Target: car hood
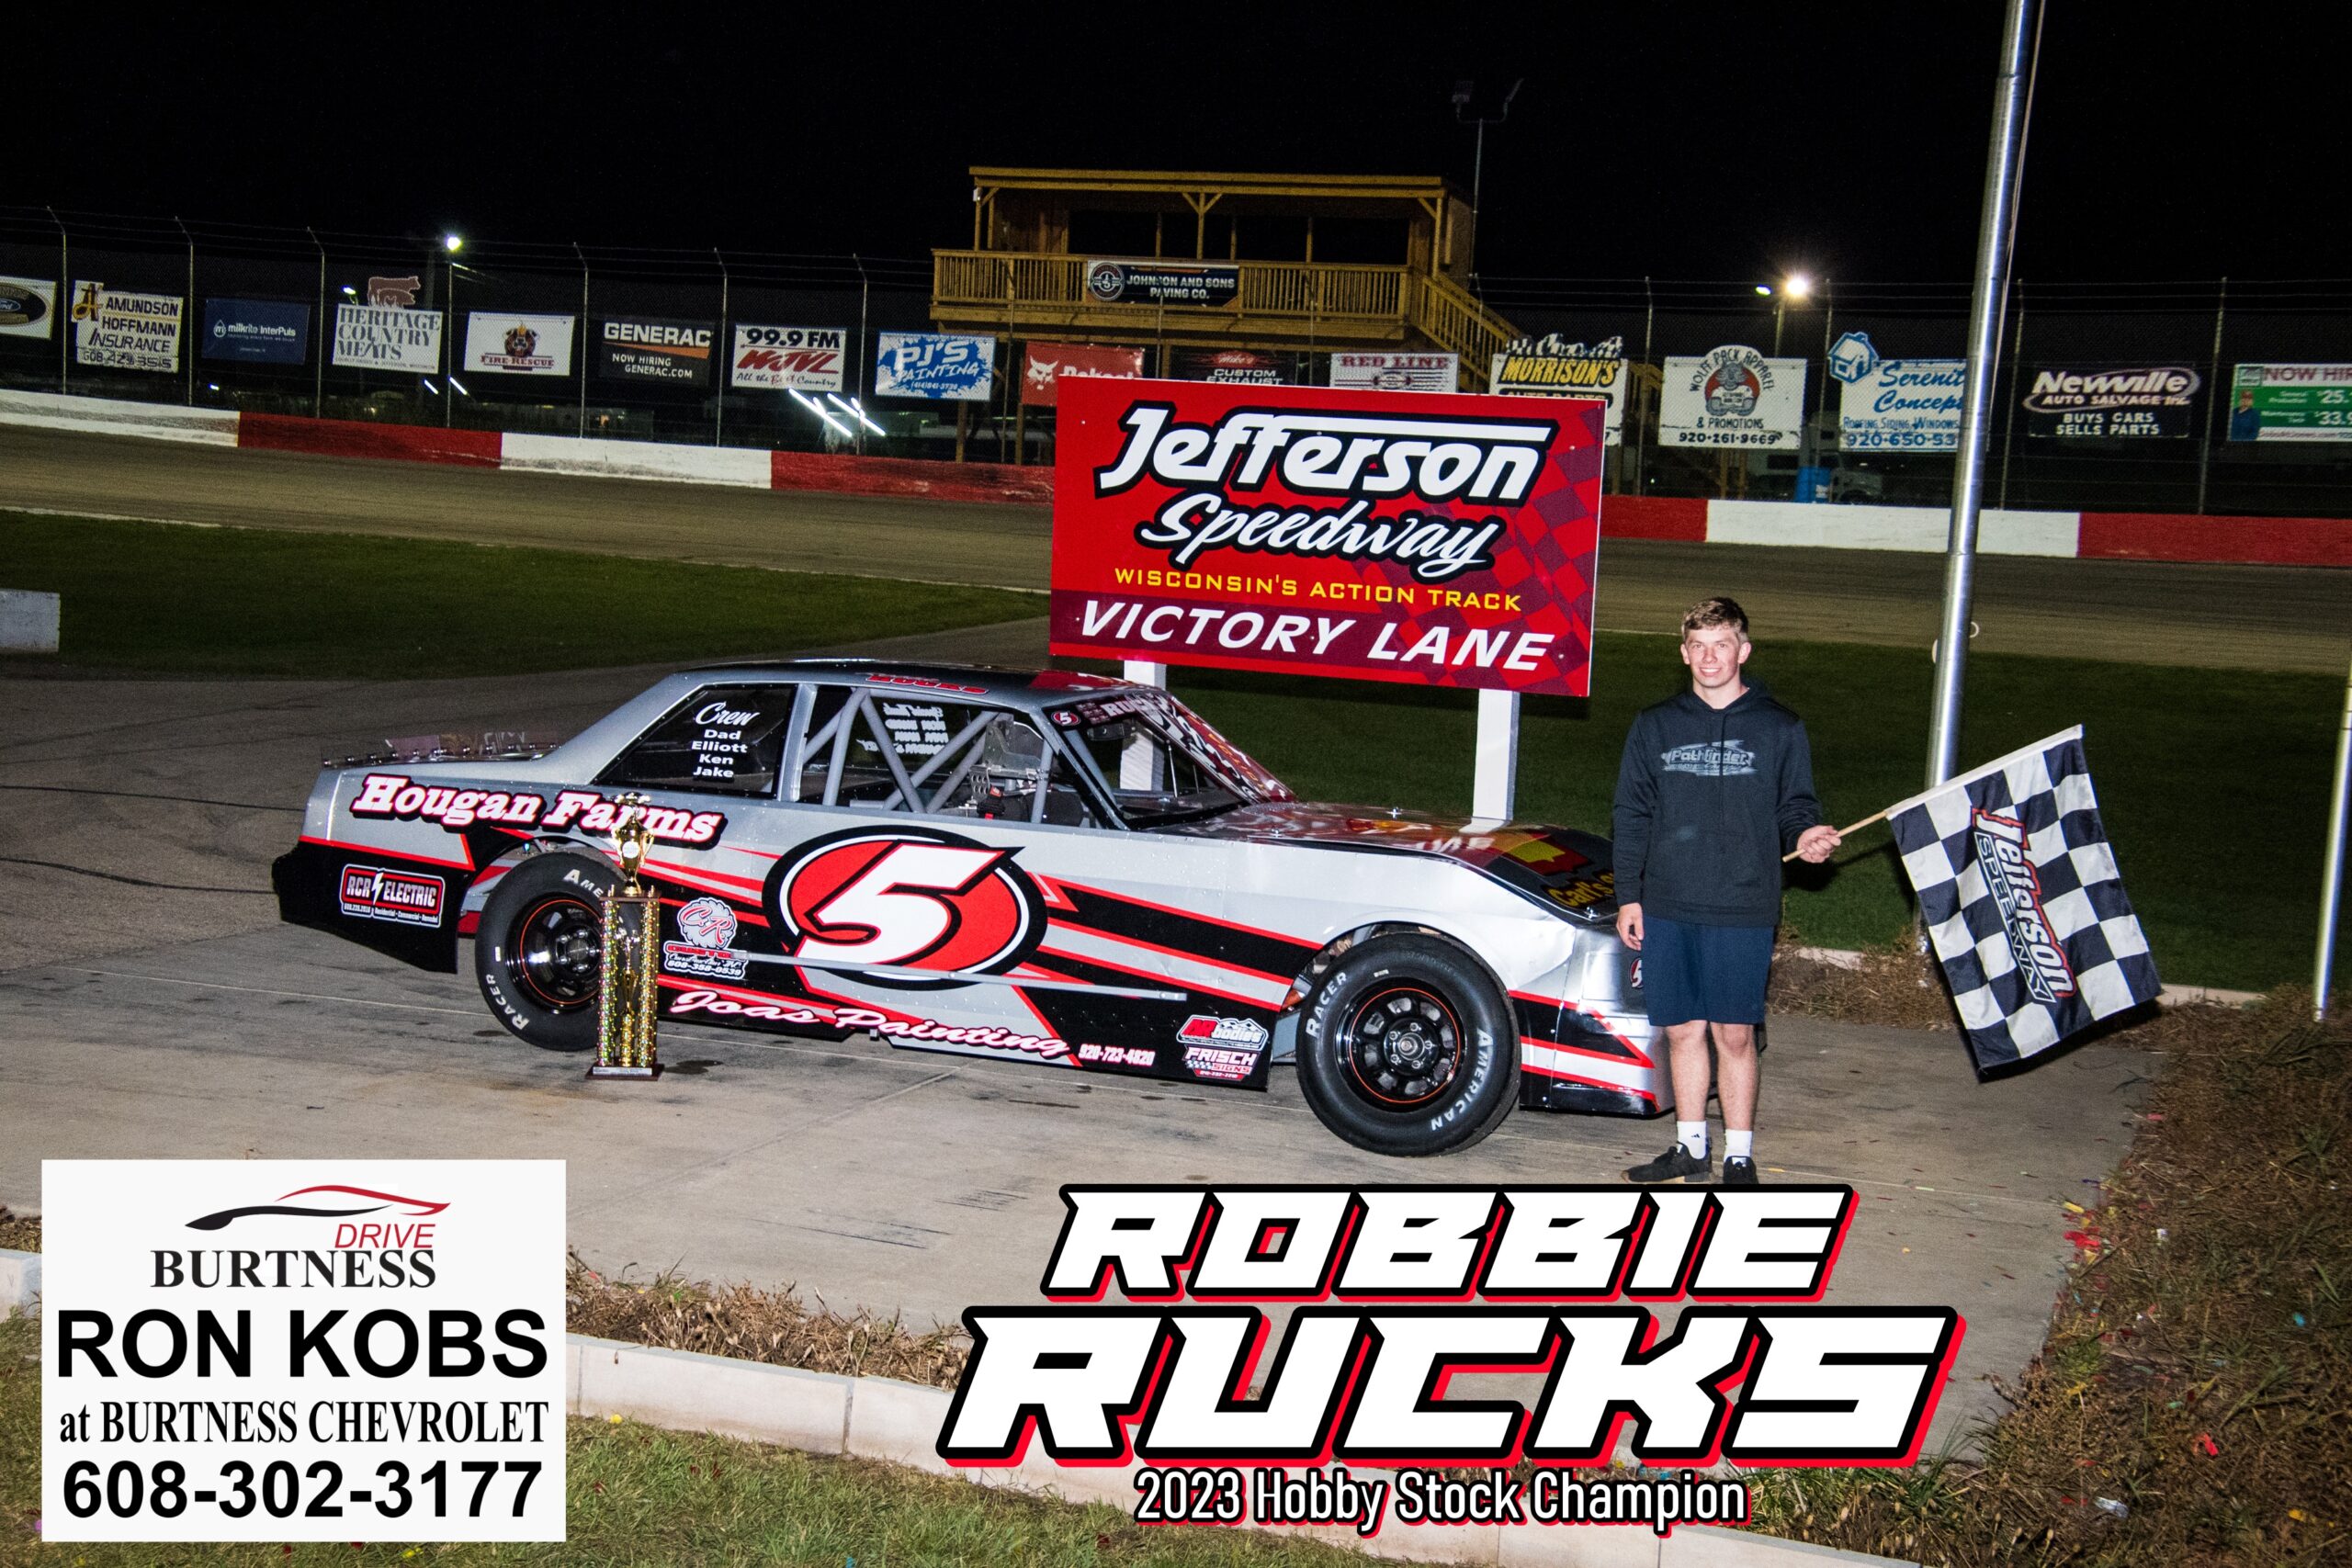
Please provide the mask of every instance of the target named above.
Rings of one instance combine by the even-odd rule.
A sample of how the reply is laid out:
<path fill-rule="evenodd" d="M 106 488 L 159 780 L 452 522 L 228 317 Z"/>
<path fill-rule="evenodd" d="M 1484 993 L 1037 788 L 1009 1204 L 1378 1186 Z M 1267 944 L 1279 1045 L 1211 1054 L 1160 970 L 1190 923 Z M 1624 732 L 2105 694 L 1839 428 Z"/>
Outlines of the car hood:
<path fill-rule="evenodd" d="M 1273 802 L 1246 807 L 1166 830 L 1194 836 L 1261 843 L 1310 843 L 1382 852 L 1433 854 L 1472 867 L 1531 897 L 1569 918 L 1595 922 L 1615 913 L 1611 841 L 1597 835 L 1550 825 L 1514 822 L 1501 825 L 1390 808 L 1301 802 Z"/>

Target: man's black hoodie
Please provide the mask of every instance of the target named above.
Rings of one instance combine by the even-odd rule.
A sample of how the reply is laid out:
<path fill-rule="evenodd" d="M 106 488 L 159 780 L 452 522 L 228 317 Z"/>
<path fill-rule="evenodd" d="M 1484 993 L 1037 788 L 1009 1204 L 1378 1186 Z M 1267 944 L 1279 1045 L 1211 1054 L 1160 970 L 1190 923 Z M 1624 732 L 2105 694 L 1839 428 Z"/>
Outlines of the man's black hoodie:
<path fill-rule="evenodd" d="M 1640 903 L 1645 916 L 1711 926 L 1772 926 L 1779 922 L 1781 897 L 1781 858 L 1818 818 L 1806 732 L 1800 718 L 1752 682 L 1739 697 L 1719 711 L 1688 690 L 1637 715 L 1626 739 L 1614 807 L 1614 887 L 1620 903 Z"/>

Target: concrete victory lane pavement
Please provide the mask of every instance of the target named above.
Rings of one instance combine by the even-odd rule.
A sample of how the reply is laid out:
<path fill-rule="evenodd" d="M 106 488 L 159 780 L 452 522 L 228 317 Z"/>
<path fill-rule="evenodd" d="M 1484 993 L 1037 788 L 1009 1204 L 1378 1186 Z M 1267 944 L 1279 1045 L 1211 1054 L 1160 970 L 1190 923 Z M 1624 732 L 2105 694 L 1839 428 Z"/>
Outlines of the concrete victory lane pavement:
<path fill-rule="evenodd" d="M 569 477 L 237 449 L 0 425 L 0 507 L 194 523 L 399 536 L 1033 589 L 1046 586 L 1051 521 L 1046 508 Z M 1978 650 L 2123 659 L 2158 664 L 2341 672 L 2344 573 L 2324 569 L 1984 556 L 1976 562 Z M 1603 544 L 1596 610 L 1600 629 L 1670 633 L 1689 603 L 1731 587 L 1764 637 L 1928 647 L 1938 635 L 1944 562 L 1935 554 L 1614 539 Z"/>
<path fill-rule="evenodd" d="M 1670 1138 L 1667 1122 L 1520 1113 L 1472 1152 L 1431 1163 L 1388 1160 L 1341 1145 L 1313 1120 L 1286 1069 L 1264 1096 L 892 1049 L 867 1039 L 829 1044 L 679 1026 L 663 1032 L 669 1075 L 657 1085 L 586 1082 L 582 1057 L 536 1052 L 495 1027 L 468 976 L 424 974 L 327 935 L 277 924 L 266 862 L 292 842 L 317 758 L 392 734 L 521 724 L 576 728 L 652 678 L 639 670 L 428 682 L 0 681 L 0 1203 L 38 1209 L 43 1157 L 548 1156 L 570 1161 L 571 1240 L 601 1270 L 790 1286 L 829 1306 L 951 1321 L 965 1305 L 1034 1303 L 1068 1181 L 1605 1182 Z M 1771 1181 L 1849 1181 L 1860 1201 L 1827 1301 L 1954 1306 L 1970 1325 L 1934 1439 L 2000 1408 L 1989 1378 L 2014 1378 L 2038 1348 L 2070 1254 L 2063 1201 L 2088 1201 L 2131 1136 L 2131 1113 L 2153 1068 L 2143 1053 L 2095 1043 L 2000 1083 L 1976 1084 L 1957 1037 L 1781 1018 L 1773 1023 L 1762 1156 Z M 989 634 L 951 634 L 966 657 L 990 658 Z M 948 639 L 909 638 L 881 652 L 938 654 Z M 992 635 L 1035 639 L 1030 622 Z"/>

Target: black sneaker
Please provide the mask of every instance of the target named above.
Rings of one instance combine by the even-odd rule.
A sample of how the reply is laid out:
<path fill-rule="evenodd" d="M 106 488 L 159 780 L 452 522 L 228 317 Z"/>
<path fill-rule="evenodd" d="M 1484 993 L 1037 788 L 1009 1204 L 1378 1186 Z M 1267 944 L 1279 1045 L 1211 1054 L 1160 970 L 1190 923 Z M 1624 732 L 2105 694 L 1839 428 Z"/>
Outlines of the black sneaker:
<path fill-rule="evenodd" d="M 1724 1166 L 1721 1185 L 1727 1187 L 1754 1187 L 1760 1184 L 1752 1158 L 1742 1156 L 1726 1156 Z"/>
<path fill-rule="evenodd" d="M 1703 1156 L 1693 1156 L 1679 1141 L 1654 1160 L 1625 1169 L 1624 1176 L 1629 1182 L 1644 1185 L 1695 1181 L 1704 1183 L 1712 1174 L 1711 1161 Z"/>

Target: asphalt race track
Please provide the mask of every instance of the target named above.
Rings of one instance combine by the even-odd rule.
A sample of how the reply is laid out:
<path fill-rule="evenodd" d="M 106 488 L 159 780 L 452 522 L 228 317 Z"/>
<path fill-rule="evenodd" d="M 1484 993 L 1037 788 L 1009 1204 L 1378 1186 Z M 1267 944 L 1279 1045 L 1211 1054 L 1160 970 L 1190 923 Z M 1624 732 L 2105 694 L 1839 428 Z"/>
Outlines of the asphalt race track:
<path fill-rule="evenodd" d="M 1050 523 L 1046 509 L 601 479 L 233 449 L 0 426 L 0 508 L 529 545 L 733 564 L 1038 589 L 1046 586 Z M 2172 664 L 2342 672 L 2346 573 L 2325 570 L 1982 556 L 1977 566 L 1978 649 Z M 1597 609 L 1601 629 L 1672 633 L 1685 605 L 1710 593 L 1733 592 L 1749 611 L 1758 637 L 1927 647 L 1938 636 L 1944 563 L 1937 555 L 1616 540 L 1604 545 Z"/>
<path fill-rule="evenodd" d="M 656 1086 L 584 1082 L 580 1059 L 538 1054 L 494 1028 L 466 976 L 424 975 L 327 936 L 277 925 L 266 864 L 292 841 L 317 761 L 397 734 L 493 728 L 575 729 L 654 677 L 643 670 L 404 682 L 0 679 L 0 1202 L 37 1210 L 43 1157 L 543 1155 L 570 1160 L 571 1241 L 598 1268 L 794 1286 L 831 1305 L 951 1319 L 965 1304 L 1030 1302 L 1060 1214 L 1055 1189 L 1065 1180 L 1604 1181 L 1667 1141 L 1663 1123 L 1517 1113 L 1487 1145 L 1435 1165 L 1388 1161 L 1347 1148 L 1317 1124 L 1284 1072 L 1267 1096 L 1136 1083 L 851 1043 L 827 1045 L 686 1027 L 664 1032 L 672 1075 Z M 1772 1180 L 1848 1180 L 1860 1201 L 1828 1300 L 1953 1305 L 1970 1326 L 1937 1437 L 2000 1407 L 1986 1377 L 2014 1377 L 2038 1348 L 2070 1253 L 2063 1201 L 2094 1201 L 2154 1066 L 2141 1052 L 2090 1043 L 2002 1083 L 1975 1084 L 1956 1037 L 1784 1019 L 1775 1022 L 1760 1155 Z M 217 450 L 0 429 L 0 507 L 504 541 L 1039 586 L 1047 524 L 1037 511 L 597 481 Z M 2222 665 L 2340 669 L 2340 573 L 1987 558 L 1980 645 Z M 1618 543 L 1604 558 L 1602 625 L 1661 630 L 1690 597 L 1734 583 L 1768 634 L 1924 644 L 1934 633 L 1935 558 Z M 877 647 L 874 651 L 1015 661 L 1041 639 L 1038 621 Z"/>

